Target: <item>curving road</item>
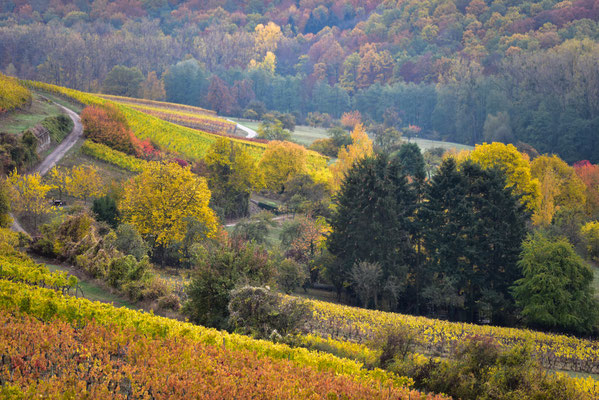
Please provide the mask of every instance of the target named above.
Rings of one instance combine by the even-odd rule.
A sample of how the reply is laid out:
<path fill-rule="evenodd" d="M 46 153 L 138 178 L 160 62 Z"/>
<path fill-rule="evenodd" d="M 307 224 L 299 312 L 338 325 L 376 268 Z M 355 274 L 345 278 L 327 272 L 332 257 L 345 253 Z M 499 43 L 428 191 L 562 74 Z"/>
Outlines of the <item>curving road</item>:
<path fill-rule="evenodd" d="M 238 129 L 239 129 L 243 131 L 247 134 L 246 137 L 247 138 L 255 138 L 258 136 L 257 132 L 249 128 L 229 119 L 227 119 L 228 121 L 236 123 L 237 130 Z"/>
<path fill-rule="evenodd" d="M 40 175 L 44 175 L 61 160 L 83 134 L 83 129 L 79 115 L 73 111 L 55 102 L 53 102 L 66 112 L 73 122 L 74 126 L 72 130 L 66 138 L 34 169 L 29 173 L 39 173 Z M 13 220 L 11 227 L 12 231 L 28 234 L 19 223 L 17 219 L 11 213 L 10 215 Z"/>
<path fill-rule="evenodd" d="M 64 110 L 74 123 L 74 127 L 67 137 L 57 146 L 55 150 L 44 159 L 31 173 L 38 173 L 41 175 L 45 175 L 57 162 L 61 160 L 83 134 L 83 129 L 80 118 L 75 112 L 59 104 L 55 103 Z"/>

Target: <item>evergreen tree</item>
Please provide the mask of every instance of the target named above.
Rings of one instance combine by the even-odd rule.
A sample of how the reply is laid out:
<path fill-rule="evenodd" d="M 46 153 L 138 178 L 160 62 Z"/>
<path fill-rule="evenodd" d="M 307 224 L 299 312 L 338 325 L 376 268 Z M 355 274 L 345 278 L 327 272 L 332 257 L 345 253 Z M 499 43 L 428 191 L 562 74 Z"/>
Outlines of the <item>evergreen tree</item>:
<path fill-rule="evenodd" d="M 505 187 L 504 175 L 494 169 L 483 170 L 475 164 L 467 162 L 458 169 L 455 161 L 450 158 L 442 164 L 438 174 L 433 177 L 422 212 L 423 222 L 425 226 L 424 241 L 428 253 L 431 272 L 441 279 L 450 279 L 454 282 L 456 290 L 464 294 L 466 318 L 475 322 L 485 304 L 491 309 L 489 317 L 495 322 L 499 322 L 508 315 L 512 303 L 509 296 L 509 287 L 521 276 L 516 264 L 521 243 L 525 233 L 525 212 L 510 189 Z"/>
<path fill-rule="evenodd" d="M 328 239 L 328 249 L 337 259 L 340 274 L 348 279 L 351 269 L 357 262 L 366 261 L 379 264 L 381 268 L 380 278 L 382 283 L 392 280 L 406 281 L 407 266 L 414 260 L 414 253 L 410 236 L 411 220 L 414 210 L 415 196 L 411 189 L 399 163 L 382 154 L 372 157 L 368 157 L 358 162 L 349 170 L 336 198 L 336 211 L 330 220 L 332 231 Z"/>

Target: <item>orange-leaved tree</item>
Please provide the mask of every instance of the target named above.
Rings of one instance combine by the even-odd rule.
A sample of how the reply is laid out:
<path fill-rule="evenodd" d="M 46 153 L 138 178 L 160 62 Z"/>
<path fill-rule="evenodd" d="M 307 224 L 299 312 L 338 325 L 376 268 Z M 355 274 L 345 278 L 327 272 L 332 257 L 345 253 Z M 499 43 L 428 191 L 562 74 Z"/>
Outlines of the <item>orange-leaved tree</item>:
<path fill-rule="evenodd" d="M 352 167 L 354 163 L 373 154 L 373 145 L 371 140 L 366 133 L 362 124 L 357 124 L 351 134 L 352 143 L 346 147 L 339 150 L 337 162 L 330 167 L 332 175 L 331 180 L 331 185 L 334 191 L 339 189 L 347 171 Z"/>

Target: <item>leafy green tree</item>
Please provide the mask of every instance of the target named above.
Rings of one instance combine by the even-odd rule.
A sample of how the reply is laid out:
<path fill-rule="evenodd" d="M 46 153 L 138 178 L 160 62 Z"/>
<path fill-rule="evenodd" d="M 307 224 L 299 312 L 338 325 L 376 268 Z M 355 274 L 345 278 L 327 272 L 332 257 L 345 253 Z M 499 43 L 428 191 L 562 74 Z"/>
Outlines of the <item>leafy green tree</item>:
<path fill-rule="evenodd" d="M 465 318 L 475 322 L 479 317 L 482 306 L 483 295 L 496 301 L 491 307 L 492 313 L 489 317 L 496 323 L 508 316 L 510 311 L 509 288 L 522 274 L 517 266 L 520 244 L 524 238 L 526 214 L 510 188 L 506 188 L 504 175 L 496 169 L 483 170 L 479 165 L 468 162 L 462 164 L 459 170 L 451 157 L 443 162 L 437 175 L 433 177 L 421 214 L 424 226 L 424 244 L 429 257 L 429 273 L 436 273 L 439 278 L 450 277 L 457 291 L 463 293 L 465 298 Z"/>
<path fill-rule="evenodd" d="M 260 189 L 263 185 L 263 177 L 254 160 L 248 152 L 240 145 L 227 138 L 220 138 L 209 147 L 205 160 L 206 167 L 208 171 L 208 184 L 212 194 L 211 205 L 220 214 L 226 218 L 243 216 L 247 215 L 250 195 L 252 191 Z"/>
<path fill-rule="evenodd" d="M 136 97 L 139 93 L 140 85 L 144 80 L 144 76 L 138 68 L 134 67 L 130 68 L 120 65 L 116 65 L 107 75 L 103 84 L 103 91 L 108 94 L 131 97 Z"/>
<path fill-rule="evenodd" d="M 296 289 L 303 285 L 308 277 L 305 266 L 294 260 L 289 258 L 286 258 L 279 263 L 278 262 L 277 275 L 277 282 L 282 290 L 286 293 L 290 294 Z"/>
<path fill-rule="evenodd" d="M 524 242 L 519 266 L 522 270 L 523 277 L 516 282 L 513 290 L 513 294 L 518 306 L 522 309 L 522 314 L 529 325 L 545 329 L 560 330 L 584 334 L 592 332 L 596 329 L 599 316 L 598 309 L 599 304 L 594 297 L 593 280 L 593 272 L 581 257 L 577 255 L 572 245 L 564 238 L 551 239 L 538 232 Z"/>
<path fill-rule="evenodd" d="M 276 223 L 273 219 L 274 215 L 271 213 L 266 211 L 255 215 L 252 218 L 241 221 L 236 224 L 233 231 L 233 236 L 240 239 L 253 242 L 259 244 L 267 244 L 268 242 L 267 235 L 268 237 L 269 228 L 275 227 Z"/>
<path fill-rule="evenodd" d="M 261 122 L 258 128 L 258 136 L 261 138 L 271 140 L 277 140 L 281 141 L 290 140 L 291 136 L 290 131 L 284 128 L 282 122 L 278 119 L 274 121 L 265 121 Z"/>
<path fill-rule="evenodd" d="M 133 225 L 125 223 L 118 226 L 116 230 L 116 236 L 115 245 L 119 251 L 123 252 L 126 255 L 132 255 L 138 260 L 139 260 L 148 255 L 149 247 L 138 232 Z"/>
<path fill-rule="evenodd" d="M 274 277 L 275 271 L 274 266 L 265 249 L 254 244 L 240 241 L 228 241 L 224 243 L 208 244 L 204 247 L 196 245 L 193 260 L 195 268 L 192 280 L 187 288 L 188 300 L 183 309 L 184 313 L 192 322 L 221 329 L 228 327 L 228 320 L 229 314 L 228 307 L 232 290 L 238 285 L 247 284 L 258 286 L 268 284 Z"/>
<path fill-rule="evenodd" d="M 380 278 L 381 282 L 386 281 L 393 276 L 402 281 L 406 279 L 406 266 L 413 262 L 414 254 L 410 233 L 415 202 L 415 197 L 398 162 L 389 159 L 387 155 L 382 154 L 360 160 L 348 171 L 335 200 L 336 209 L 329 221 L 332 231 L 329 235 L 327 245 L 330 252 L 337 258 L 334 264 L 342 268 L 338 273 L 348 281 L 351 267 L 358 262 L 363 261 L 380 264 L 381 271 Z"/>
<path fill-rule="evenodd" d="M 116 201 L 114 196 L 108 195 L 104 195 L 104 196 L 94 199 L 92 209 L 98 221 L 104 221 L 109 224 L 112 228 L 116 228 L 120 214 L 118 210 Z"/>
<path fill-rule="evenodd" d="M 194 59 L 189 59 L 178 63 L 170 67 L 164 78 L 164 83 L 167 101 L 178 103 L 193 105 L 200 105 L 202 95 L 208 86 L 208 74 L 204 66 Z"/>

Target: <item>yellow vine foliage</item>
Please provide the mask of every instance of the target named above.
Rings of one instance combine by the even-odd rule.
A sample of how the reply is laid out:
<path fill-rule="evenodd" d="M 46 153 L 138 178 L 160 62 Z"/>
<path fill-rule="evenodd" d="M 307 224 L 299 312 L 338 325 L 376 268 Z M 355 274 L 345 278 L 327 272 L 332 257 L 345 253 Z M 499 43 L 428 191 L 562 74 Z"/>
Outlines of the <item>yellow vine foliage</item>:
<path fill-rule="evenodd" d="M 0 75 L 0 114 L 19 108 L 31 102 L 31 94 L 29 90 L 21 85 L 19 83 L 17 79 L 1 74 Z"/>
<path fill-rule="evenodd" d="M 189 167 L 182 167 L 175 163 L 159 162 L 149 162 L 142 173 L 132 178 L 126 183 L 124 197 L 119 205 L 125 221 L 132 223 L 142 235 L 152 238 L 156 244 L 164 246 L 183 239 L 189 216 L 204 224 L 208 236 L 214 235 L 218 228 L 218 222 L 214 212 L 208 207 L 211 194 L 205 179 L 193 174 Z"/>
<path fill-rule="evenodd" d="M 352 143 L 345 148 L 339 150 L 337 162 L 330 167 L 331 171 L 331 185 L 334 191 L 339 189 L 347 171 L 352 167 L 354 163 L 373 154 L 373 146 L 372 142 L 366 133 L 362 123 L 356 125 L 351 134 Z"/>

